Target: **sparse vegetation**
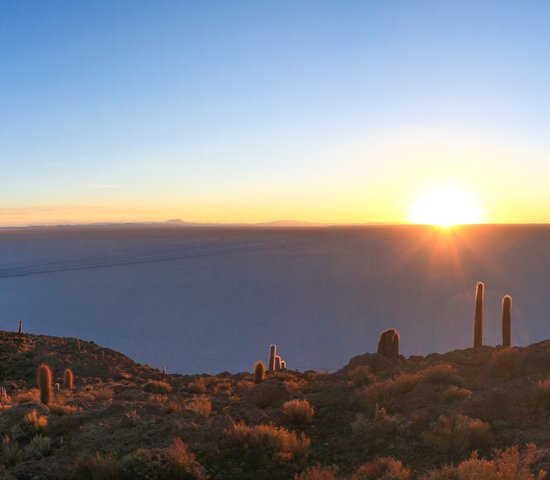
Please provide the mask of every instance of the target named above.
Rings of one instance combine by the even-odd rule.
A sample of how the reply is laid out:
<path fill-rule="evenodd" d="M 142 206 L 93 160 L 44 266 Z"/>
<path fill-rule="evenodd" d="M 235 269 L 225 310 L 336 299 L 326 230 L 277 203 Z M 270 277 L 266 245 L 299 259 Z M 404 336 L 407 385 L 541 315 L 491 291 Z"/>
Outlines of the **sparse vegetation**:
<path fill-rule="evenodd" d="M 403 467 L 400 461 L 390 457 L 380 457 L 375 460 L 367 463 L 357 468 L 351 477 L 351 480 L 407 480 L 409 477 L 409 471 Z"/>
<path fill-rule="evenodd" d="M 517 439 L 542 440 L 550 403 L 550 384 L 545 367 L 550 357 L 550 341 L 531 348 L 494 348 L 472 349 L 425 357 L 387 359 L 375 354 L 367 355 L 337 373 L 274 370 L 258 385 L 249 373 L 190 376 L 164 375 L 159 370 L 135 364 L 113 352 L 105 356 L 105 366 L 95 360 L 102 357 L 96 345 L 83 341 L 78 352 L 73 341 L 30 355 L 17 353 L 20 344 L 40 338 L 23 335 L 13 340 L 13 354 L 5 335 L 0 353 L 0 371 L 5 375 L 0 382 L 0 430 L 4 435 L 0 453 L 0 461 L 16 479 L 37 477 L 74 479 L 219 478 L 226 480 L 291 480 L 350 480 L 367 478 L 437 480 L 487 480 L 531 480 L 539 480 L 538 469 L 545 468 L 547 443 L 521 451 L 513 446 Z M 71 389 L 60 389 L 46 407 L 42 404 L 33 373 L 46 357 L 53 370 L 60 373 L 69 362 L 79 373 L 79 383 Z M 185 447 L 167 444 L 167 438 L 181 438 L 197 453 L 197 458 Z M 15 371 L 12 366 L 19 360 L 24 368 Z M 491 452 L 494 445 L 505 449 L 499 453 Z M 179 457 L 182 468 L 174 467 Z M 24 351 L 33 351 L 30 343 Z"/>
<path fill-rule="evenodd" d="M 314 410 L 311 406 L 307 400 L 292 400 L 283 404 L 282 408 L 283 412 L 292 423 L 297 424 L 302 424 L 309 423 L 312 421 L 314 414 Z"/>
<path fill-rule="evenodd" d="M 157 381 L 153 380 L 146 383 L 142 390 L 147 392 L 161 394 L 171 393 L 173 391 L 173 387 L 167 382 L 163 381 Z"/>
<path fill-rule="evenodd" d="M 428 444 L 434 447 L 446 458 L 459 458 L 468 453 L 474 450 L 487 448 L 491 441 L 491 428 L 489 424 L 478 419 L 474 419 L 464 415 L 456 414 L 449 416 L 440 416 L 434 426 L 429 430 L 422 433 L 422 439 Z"/>

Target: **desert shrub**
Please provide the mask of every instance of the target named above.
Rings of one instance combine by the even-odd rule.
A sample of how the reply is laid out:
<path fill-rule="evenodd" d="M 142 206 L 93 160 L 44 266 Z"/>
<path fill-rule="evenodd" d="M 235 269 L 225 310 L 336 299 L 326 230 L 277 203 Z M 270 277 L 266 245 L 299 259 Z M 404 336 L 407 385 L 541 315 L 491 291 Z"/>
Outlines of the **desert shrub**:
<path fill-rule="evenodd" d="M 61 403 L 55 402 L 57 403 L 51 403 L 49 406 L 49 410 L 56 415 L 61 416 L 65 415 L 72 414 L 80 410 L 78 407 Z"/>
<path fill-rule="evenodd" d="M 465 400 L 470 399 L 472 395 L 472 391 L 468 389 L 459 387 L 454 385 L 452 385 L 445 389 L 442 393 L 442 399 L 447 403 L 452 403 L 456 401 Z"/>
<path fill-rule="evenodd" d="M 438 364 L 425 369 L 421 374 L 421 378 L 422 382 L 429 383 L 442 383 L 462 385 L 463 381 L 457 374 L 455 369 L 452 365 L 446 364 Z"/>
<path fill-rule="evenodd" d="M 93 400 L 99 402 L 107 402 L 112 400 L 113 396 L 113 390 L 107 387 L 103 387 L 93 391 L 91 393 Z"/>
<path fill-rule="evenodd" d="M 363 391 L 361 397 L 369 403 L 372 409 L 377 403 L 389 410 L 399 410 L 404 396 L 415 388 L 421 380 L 421 374 L 417 373 L 402 373 L 393 378 L 367 386 Z"/>
<path fill-rule="evenodd" d="M 212 410 L 212 406 L 210 398 L 206 396 L 198 396 L 194 398 L 189 402 L 185 405 L 185 409 L 193 412 L 206 418 L 208 418 Z"/>
<path fill-rule="evenodd" d="M 268 379 L 268 380 L 256 385 L 247 392 L 247 397 L 248 401 L 259 408 L 276 407 L 281 407 L 289 398 L 289 391 L 285 383 L 277 380 Z"/>
<path fill-rule="evenodd" d="M 23 451 L 18 443 L 13 440 L 6 434 L 3 438 L 0 453 L 0 463 L 9 468 L 14 466 L 23 461 L 24 456 Z"/>
<path fill-rule="evenodd" d="M 12 396 L 13 401 L 19 404 L 33 402 L 38 403 L 40 399 L 39 389 L 31 389 L 29 390 L 24 390 L 15 392 Z"/>
<path fill-rule="evenodd" d="M 76 460 L 73 467 L 74 473 L 74 477 L 80 480 L 120 480 L 122 474 L 119 462 L 111 455 L 105 455 L 98 452 L 95 456 L 81 457 Z"/>
<path fill-rule="evenodd" d="M 389 415 L 384 408 L 377 407 L 373 419 L 361 413 L 356 414 L 355 419 L 351 424 L 352 432 L 360 440 L 371 450 L 379 448 L 384 448 L 389 443 L 394 442 L 396 437 L 400 433 L 402 421 L 397 415 Z"/>
<path fill-rule="evenodd" d="M 307 400 L 290 400 L 292 401 L 285 402 L 282 407 L 282 411 L 292 423 L 299 424 L 311 423 L 314 415 L 314 410 L 311 406 Z"/>
<path fill-rule="evenodd" d="M 540 407 L 544 409 L 550 409 L 550 378 L 537 382 L 534 389 L 534 399 L 536 404 Z"/>
<path fill-rule="evenodd" d="M 351 480 L 407 480 L 409 477 L 409 471 L 403 467 L 401 462 L 391 457 L 379 457 L 373 461 L 364 464 L 358 467 L 351 476 Z"/>
<path fill-rule="evenodd" d="M 466 415 L 486 421 L 491 422 L 498 420 L 502 420 L 511 423 L 521 424 L 524 420 L 526 411 L 528 410 L 530 401 L 529 397 L 522 392 L 510 392 L 510 390 L 500 389 L 495 389 L 486 392 L 482 395 L 474 396 L 462 405 L 462 409 Z"/>
<path fill-rule="evenodd" d="M 194 454 L 189 452 L 185 444 L 181 439 L 177 438 L 168 448 L 162 449 L 140 449 L 133 453 L 124 457 L 121 463 L 121 467 L 122 473 L 121 478 L 129 480 L 161 480 L 165 479 L 178 480 L 190 480 L 203 478 L 203 474 Z"/>
<path fill-rule="evenodd" d="M 190 383 L 187 385 L 187 389 L 190 393 L 201 394 L 207 393 L 208 390 L 206 378 L 200 377 L 194 381 Z"/>
<path fill-rule="evenodd" d="M 503 348 L 494 352 L 489 362 L 488 376 L 494 378 L 507 379 L 515 377 L 520 373 L 521 367 L 521 353 L 518 348 L 511 347 L 513 348 Z"/>
<path fill-rule="evenodd" d="M 527 446 L 525 454 L 521 456 L 518 446 L 514 446 L 503 450 L 497 450 L 493 459 L 488 460 L 480 459 L 477 452 L 473 452 L 470 458 L 461 462 L 457 467 L 446 466 L 441 469 L 432 471 L 420 476 L 420 480 L 542 480 L 546 477 L 543 471 L 533 474 L 530 469 L 535 460 L 536 447 L 532 444 Z"/>
<path fill-rule="evenodd" d="M 353 369 L 348 372 L 348 376 L 350 380 L 350 384 L 354 387 L 359 387 L 372 384 L 376 381 L 376 378 L 368 366 L 364 365 L 359 365 Z"/>
<path fill-rule="evenodd" d="M 446 465 L 438 469 L 429 471 L 419 476 L 419 480 L 459 480 L 458 473 L 456 467 L 450 466 L 451 465 Z"/>
<path fill-rule="evenodd" d="M 490 425 L 482 420 L 476 419 L 463 415 L 456 414 L 451 416 L 440 416 L 432 429 L 422 432 L 422 439 L 428 444 L 435 447 L 442 454 L 451 458 L 460 457 L 476 449 L 483 449 L 487 447 L 491 440 L 491 436 Z"/>
<path fill-rule="evenodd" d="M 173 391 L 173 387 L 167 382 L 163 381 L 156 381 L 152 380 L 154 381 L 150 381 L 144 385 L 143 390 L 148 393 L 165 394 L 171 393 Z"/>
<path fill-rule="evenodd" d="M 34 409 L 24 415 L 23 419 L 25 424 L 27 428 L 36 433 L 43 433 L 46 429 L 48 424 L 48 420 L 46 416 L 38 415 L 36 409 Z"/>
<path fill-rule="evenodd" d="M 34 460 L 38 460 L 49 455 L 51 452 L 51 438 L 44 436 L 38 435 L 33 437 L 25 449 L 25 455 L 26 459 Z"/>
<path fill-rule="evenodd" d="M 249 467 L 258 468 L 268 468 L 300 457 L 306 454 L 311 444 L 309 438 L 303 433 L 298 435 L 283 428 L 270 424 L 264 424 L 251 427 L 239 422 L 226 432 L 229 438 L 234 441 L 235 450 L 234 454 L 245 462 Z"/>
<path fill-rule="evenodd" d="M 337 473 L 334 467 L 327 467 L 315 466 L 309 468 L 302 472 L 294 475 L 294 480 L 337 480 Z"/>

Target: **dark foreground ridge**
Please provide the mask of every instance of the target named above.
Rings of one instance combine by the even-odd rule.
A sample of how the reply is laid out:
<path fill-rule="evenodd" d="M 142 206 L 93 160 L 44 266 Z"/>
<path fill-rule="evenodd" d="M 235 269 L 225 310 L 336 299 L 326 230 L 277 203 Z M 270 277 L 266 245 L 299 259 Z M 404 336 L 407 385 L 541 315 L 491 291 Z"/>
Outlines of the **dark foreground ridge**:
<path fill-rule="evenodd" d="M 0 332 L 0 479 L 239 479 L 354 480 L 387 479 L 455 480 L 482 479 L 524 480 L 543 478 L 550 465 L 550 340 L 522 348 L 482 347 L 433 355 L 389 358 L 376 354 L 366 354 L 353 358 L 346 367 L 335 373 L 280 371 L 268 373 L 263 381 L 255 385 L 252 373 L 208 375 L 171 375 L 138 363 L 119 353 L 82 340 Z M 37 369 L 44 364 L 50 367 L 53 399 L 37 389 Z M 40 379 L 44 390 L 49 382 L 49 372 L 42 366 Z M 73 378 L 64 371 L 69 367 L 74 375 L 74 388 L 69 386 Z M 46 405 L 39 399 L 51 398 Z"/>

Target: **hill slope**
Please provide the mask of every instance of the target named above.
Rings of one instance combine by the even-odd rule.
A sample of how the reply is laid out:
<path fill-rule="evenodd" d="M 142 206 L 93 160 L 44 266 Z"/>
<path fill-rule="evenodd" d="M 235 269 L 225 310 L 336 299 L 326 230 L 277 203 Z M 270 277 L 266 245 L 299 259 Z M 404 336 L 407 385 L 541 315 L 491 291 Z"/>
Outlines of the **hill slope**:
<path fill-rule="evenodd" d="M 0 430 L 4 435 L 0 453 L 0 478 L 35 479 L 163 478 L 264 479 L 444 479 L 489 478 L 486 470 L 515 466 L 525 469 L 522 480 L 532 478 L 528 472 L 550 469 L 550 432 L 546 426 L 550 415 L 550 382 L 545 382 L 550 370 L 550 340 L 523 348 L 506 349 L 485 347 L 419 357 L 387 359 L 377 354 L 366 354 L 353 358 L 346 367 L 334 374 L 284 371 L 269 374 L 262 383 L 255 385 L 251 374 L 192 375 L 169 375 L 136 363 L 124 355 L 81 340 L 0 332 L 0 384 L 7 392 L 0 400 Z M 51 366 L 54 383 L 62 383 L 63 370 L 69 366 L 75 372 L 75 388 L 55 391 L 55 400 L 48 406 L 40 404 L 34 375 L 40 362 Z M 489 461 L 467 460 L 474 449 Z M 519 457 L 513 448 L 500 456 L 493 450 L 519 446 Z M 475 476 L 463 477 L 465 469 L 474 469 Z M 282 407 L 284 403 L 292 399 L 301 401 Z"/>

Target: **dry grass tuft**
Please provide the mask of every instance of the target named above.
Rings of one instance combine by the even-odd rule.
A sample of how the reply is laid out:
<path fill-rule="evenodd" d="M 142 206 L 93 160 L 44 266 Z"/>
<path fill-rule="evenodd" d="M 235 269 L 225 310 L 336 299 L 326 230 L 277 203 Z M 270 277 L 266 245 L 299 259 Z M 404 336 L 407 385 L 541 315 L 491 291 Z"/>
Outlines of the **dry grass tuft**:
<path fill-rule="evenodd" d="M 534 394 L 535 403 L 540 407 L 546 409 L 550 409 L 550 378 L 540 381 L 535 385 Z"/>
<path fill-rule="evenodd" d="M 15 392 L 12 396 L 13 401 L 20 404 L 25 403 L 33 402 L 38 403 L 40 399 L 39 389 L 31 389 L 29 390 L 24 390 Z"/>
<path fill-rule="evenodd" d="M 290 400 L 292 401 L 285 402 L 282 407 L 282 411 L 292 423 L 297 424 L 302 424 L 311 423 L 314 415 L 314 410 L 311 406 L 307 400 Z"/>
<path fill-rule="evenodd" d="M 462 385 L 463 381 L 457 374 L 455 368 L 448 364 L 438 364 L 425 369 L 421 374 L 421 378 L 423 382 L 428 383 L 432 383 L 436 384 L 440 383 L 455 384 Z"/>
<path fill-rule="evenodd" d="M 407 480 L 409 477 L 409 471 L 403 467 L 401 462 L 391 457 L 379 457 L 373 461 L 364 464 L 358 467 L 351 476 L 351 480 Z"/>
<path fill-rule="evenodd" d="M 206 418 L 209 418 L 212 408 L 211 399 L 207 396 L 196 396 L 189 402 L 184 406 L 185 409 L 193 412 Z"/>
<path fill-rule="evenodd" d="M 435 424 L 430 430 L 422 432 L 421 437 L 428 444 L 434 447 L 442 454 L 451 458 L 458 458 L 474 450 L 487 448 L 492 439 L 491 432 L 491 428 L 489 424 L 479 419 L 475 419 L 464 415 L 455 414 L 450 416 L 440 416 Z"/>
<path fill-rule="evenodd" d="M 143 388 L 145 392 L 157 394 L 167 394 L 172 392 L 173 388 L 168 382 L 162 381 L 158 381 L 152 380 L 145 384 Z"/>
<path fill-rule="evenodd" d="M 48 424 L 48 420 L 46 416 L 38 415 L 37 411 L 34 409 L 24 415 L 24 422 L 30 429 L 36 433 L 41 433 L 45 432 Z"/>
<path fill-rule="evenodd" d="M 295 474 L 293 480 L 337 480 L 337 473 L 335 467 L 329 467 L 313 466 L 298 474 Z"/>
<path fill-rule="evenodd" d="M 372 384 L 376 382 L 376 377 L 369 367 L 365 365 L 359 365 L 352 370 L 348 372 L 348 375 L 351 385 L 356 388 Z"/>

